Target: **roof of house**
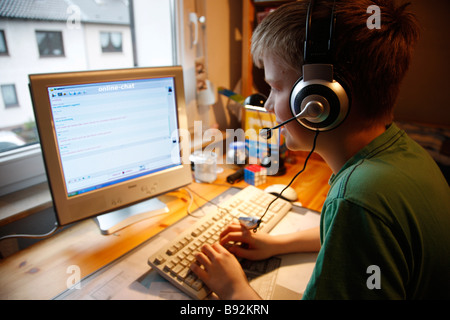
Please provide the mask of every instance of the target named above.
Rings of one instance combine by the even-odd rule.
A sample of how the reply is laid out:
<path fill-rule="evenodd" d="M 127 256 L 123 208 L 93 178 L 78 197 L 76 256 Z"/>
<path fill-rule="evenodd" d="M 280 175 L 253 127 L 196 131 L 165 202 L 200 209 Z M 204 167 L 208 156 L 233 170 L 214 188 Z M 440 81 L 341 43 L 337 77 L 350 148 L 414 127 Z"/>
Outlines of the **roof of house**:
<path fill-rule="evenodd" d="M 79 18 L 81 23 L 121 24 L 129 25 L 130 21 L 128 0 L 0 0 L 0 19 L 4 18 L 15 19 L 27 19 L 49 21 L 67 21 L 75 17 Z"/>

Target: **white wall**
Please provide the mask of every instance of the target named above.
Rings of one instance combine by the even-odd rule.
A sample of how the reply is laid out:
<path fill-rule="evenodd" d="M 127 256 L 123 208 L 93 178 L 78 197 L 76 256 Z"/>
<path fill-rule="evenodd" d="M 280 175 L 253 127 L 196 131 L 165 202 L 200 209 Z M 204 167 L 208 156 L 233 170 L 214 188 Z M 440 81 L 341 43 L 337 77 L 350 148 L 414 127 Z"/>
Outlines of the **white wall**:
<path fill-rule="evenodd" d="M 134 10 L 136 45 L 137 65 L 146 67 L 150 66 L 167 66 L 176 64 L 173 58 L 175 49 L 172 45 L 172 36 L 171 5 L 171 1 L 149 0 L 133 0 Z"/>
<path fill-rule="evenodd" d="M 133 56 L 131 34 L 129 26 L 113 25 L 84 24 L 85 47 L 86 49 L 87 62 L 86 69 L 101 69 L 124 68 L 129 68 L 133 67 Z M 120 32 L 122 35 L 122 52 L 111 52 L 103 53 L 101 49 L 100 40 L 100 32 Z"/>

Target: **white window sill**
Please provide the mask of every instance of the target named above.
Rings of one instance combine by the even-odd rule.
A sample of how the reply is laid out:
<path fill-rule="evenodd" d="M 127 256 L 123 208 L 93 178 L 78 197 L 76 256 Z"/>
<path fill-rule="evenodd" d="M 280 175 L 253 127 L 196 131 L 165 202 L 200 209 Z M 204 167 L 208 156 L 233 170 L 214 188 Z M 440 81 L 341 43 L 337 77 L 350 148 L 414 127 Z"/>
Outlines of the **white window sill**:
<path fill-rule="evenodd" d="M 0 174 L 1 178 L 0 185 L 0 226 L 10 223 L 52 206 L 51 196 L 46 179 L 46 175 L 39 143 L 17 149 L 0 153 Z"/>
<path fill-rule="evenodd" d="M 41 183 L 28 188 L 5 195 L 0 197 L 0 227 L 10 223 L 24 218 L 45 209 L 52 207 L 52 200 L 48 184 L 46 183 Z"/>

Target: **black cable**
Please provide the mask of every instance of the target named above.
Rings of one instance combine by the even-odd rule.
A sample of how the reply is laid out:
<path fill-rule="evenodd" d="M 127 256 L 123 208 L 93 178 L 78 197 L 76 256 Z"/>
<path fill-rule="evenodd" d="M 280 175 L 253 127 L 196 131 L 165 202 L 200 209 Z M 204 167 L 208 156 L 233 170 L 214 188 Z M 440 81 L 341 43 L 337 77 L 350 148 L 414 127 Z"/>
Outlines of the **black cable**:
<path fill-rule="evenodd" d="M 276 198 L 271 201 L 267 207 L 265 211 L 259 220 L 255 228 L 254 227 L 252 231 L 256 233 L 261 223 L 263 218 L 266 214 L 273 203 L 280 198 L 282 194 L 287 188 L 291 186 L 291 185 L 300 174 L 305 171 L 307 164 L 309 159 L 313 153 L 316 147 L 317 138 L 319 134 L 320 130 L 316 130 L 311 151 L 310 151 L 305 160 L 304 165 L 301 171 L 300 171 L 293 177 L 289 183 L 276 197 Z"/>

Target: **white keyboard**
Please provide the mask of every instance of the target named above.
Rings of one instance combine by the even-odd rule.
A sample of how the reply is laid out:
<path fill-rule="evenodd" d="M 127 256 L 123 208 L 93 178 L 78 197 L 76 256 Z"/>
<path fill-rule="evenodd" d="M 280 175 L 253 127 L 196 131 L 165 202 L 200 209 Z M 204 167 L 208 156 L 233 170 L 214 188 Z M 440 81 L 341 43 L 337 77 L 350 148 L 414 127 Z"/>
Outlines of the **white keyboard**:
<path fill-rule="evenodd" d="M 234 220 L 237 222 L 238 217 L 252 216 L 261 217 L 266 210 L 268 206 L 276 197 L 261 190 L 253 186 L 249 186 L 219 204 L 217 210 L 206 215 L 189 228 L 175 238 L 171 243 L 166 245 L 148 259 L 148 264 L 153 268 L 162 276 L 186 294 L 195 299 L 204 299 L 211 292 L 195 274 L 190 271 L 190 266 L 195 260 L 194 254 L 199 251 L 204 244 L 213 244 L 219 240 L 219 236 L 223 229 Z M 289 202 L 282 199 L 277 199 L 271 206 L 263 218 L 258 230 L 258 232 L 269 232 L 290 210 L 292 206 Z"/>

